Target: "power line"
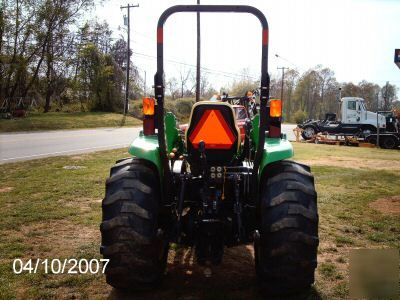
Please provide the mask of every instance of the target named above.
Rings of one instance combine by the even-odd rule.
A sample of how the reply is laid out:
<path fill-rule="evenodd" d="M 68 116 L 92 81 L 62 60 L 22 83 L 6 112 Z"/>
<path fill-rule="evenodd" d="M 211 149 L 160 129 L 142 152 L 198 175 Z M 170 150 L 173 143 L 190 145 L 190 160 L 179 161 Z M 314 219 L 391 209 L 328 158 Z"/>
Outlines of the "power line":
<path fill-rule="evenodd" d="M 207 73 L 212 73 L 221 75 L 226 77 L 235 78 L 240 78 L 247 77 L 251 78 L 255 80 L 259 80 L 259 78 L 254 76 L 228 72 L 224 71 L 217 70 L 205 67 L 201 67 L 201 69 Z M 196 65 L 190 64 L 187 63 L 174 60 L 164 60 L 168 62 L 186 66 L 193 68 L 196 68 Z M 132 53 L 138 55 L 146 57 L 153 59 L 157 59 L 157 57 L 155 56 L 141 53 L 132 51 Z"/>
<path fill-rule="evenodd" d="M 246 77 L 250 78 L 254 80 L 259 80 L 259 77 L 251 75 L 247 75 L 229 72 L 217 70 L 205 67 L 201 67 L 200 69 L 209 73 L 218 74 L 226 77 L 233 78 L 241 78 Z M 189 67 L 196 68 L 196 65 L 194 65 L 182 62 L 175 60 L 164 60 L 166 61 L 177 64 L 184 65 Z M 154 40 L 147 35 L 136 30 L 132 29 L 133 32 L 151 41 Z M 158 58 L 155 56 L 146 54 L 132 51 L 133 54 L 140 55 L 154 59 Z M 137 41 L 133 41 L 133 43 L 143 46 L 148 46 L 142 43 Z"/>
<path fill-rule="evenodd" d="M 295 67 L 300 70 L 302 69 L 300 68 L 295 64 L 287 59 L 277 54 L 275 54 L 275 57 L 279 58 L 287 62 Z"/>
<path fill-rule="evenodd" d="M 259 77 L 252 75 L 247 75 L 236 73 L 218 70 L 213 69 L 205 67 L 201 67 L 201 70 L 206 71 L 209 73 L 219 74 L 219 75 L 223 74 L 223 76 L 233 78 L 238 78 L 248 77 L 255 80 L 259 80 Z M 196 68 L 196 65 L 194 65 L 187 63 L 169 59 L 170 60 L 163 60 L 172 63 L 183 65 L 190 67 Z M 138 52 L 132 51 L 132 53 L 138 55 L 146 57 L 153 59 L 156 59 L 157 57 L 153 55 L 146 54 Z M 142 46 L 148 46 L 140 42 L 136 41 L 131 41 L 135 44 Z M 117 40 L 119 38 L 110 38 L 113 40 Z M 138 32 L 134 30 L 133 30 L 130 30 L 136 33 Z"/>
<path fill-rule="evenodd" d="M 147 35 L 135 30 L 131 30 L 138 35 L 143 37 L 153 42 L 155 39 L 156 38 L 152 38 Z"/>

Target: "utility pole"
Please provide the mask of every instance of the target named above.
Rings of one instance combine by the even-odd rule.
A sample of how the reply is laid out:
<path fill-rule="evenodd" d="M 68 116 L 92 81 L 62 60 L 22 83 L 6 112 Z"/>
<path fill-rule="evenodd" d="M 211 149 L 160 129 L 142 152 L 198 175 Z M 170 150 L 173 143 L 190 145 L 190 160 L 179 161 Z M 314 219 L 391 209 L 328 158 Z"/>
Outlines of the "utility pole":
<path fill-rule="evenodd" d="M 200 14 L 201 13 L 197 12 L 197 57 L 196 76 L 196 102 L 200 101 L 200 48 L 201 50 L 200 43 Z M 197 5 L 200 5 L 200 0 L 197 0 Z"/>
<path fill-rule="evenodd" d="M 144 69 L 144 95 L 146 98 L 147 94 L 146 88 L 147 90 L 146 84 L 147 74 L 146 76 L 146 72 Z"/>
<path fill-rule="evenodd" d="M 285 69 L 290 69 L 286 67 L 277 67 L 277 69 L 281 69 L 282 71 L 281 86 L 281 101 L 283 101 L 283 95 L 284 81 L 284 77 Z"/>
<path fill-rule="evenodd" d="M 280 96 L 282 103 L 283 101 L 283 97 L 284 81 L 284 77 L 285 69 L 290 69 L 286 67 L 277 67 L 278 71 L 280 68 L 282 71 L 281 86 L 281 98 Z M 285 117 L 287 118 L 289 117 L 288 115 L 289 111 L 288 110 Z"/>
<path fill-rule="evenodd" d="M 377 119 L 376 117 L 377 121 L 377 138 L 376 145 L 378 149 L 380 146 L 380 132 L 379 115 L 379 97 L 377 97 L 377 108 L 376 113 Z"/>
<path fill-rule="evenodd" d="M 336 118 L 337 120 L 341 120 L 341 107 L 342 89 L 343 88 L 339 87 L 338 92 L 338 103 L 337 116 Z"/>
<path fill-rule="evenodd" d="M 135 5 L 131 5 L 129 4 L 126 6 L 121 6 L 120 9 L 127 9 L 127 25 L 128 29 L 127 38 L 127 52 L 126 57 L 127 55 L 126 75 L 126 88 L 124 110 L 124 112 L 125 116 L 128 112 L 128 108 L 129 88 L 129 79 L 130 59 L 130 9 L 132 8 L 139 7 L 139 4 Z"/>

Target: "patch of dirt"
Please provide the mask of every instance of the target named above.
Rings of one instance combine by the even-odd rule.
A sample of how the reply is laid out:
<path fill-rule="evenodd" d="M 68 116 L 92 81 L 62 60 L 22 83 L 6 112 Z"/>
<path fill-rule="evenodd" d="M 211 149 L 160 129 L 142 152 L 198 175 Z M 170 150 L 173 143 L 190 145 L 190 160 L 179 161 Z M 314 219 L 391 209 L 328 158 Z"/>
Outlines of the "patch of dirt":
<path fill-rule="evenodd" d="M 8 236 L 21 241 L 25 245 L 29 246 L 28 249 L 21 258 L 24 259 L 34 258 L 49 259 L 63 257 L 67 257 L 75 255 L 83 246 L 94 243 L 100 244 L 100 233 L 99 229 L 80 225 L 68 220 L 52 220 L 47 222 L 35 223 L 23 226 L 18 230 L 8 230 L 2 233 Z"/>
<path fill-rule="evenodd" d="M 63 169 L 70 170 L 74 170 L 85 169 L 88 167 L 84 166 L 64 166 Z"/>
<path fill-rule="evenodd" d="M 63 199 L 58 200 L 59 204 L 68 207 L 73 207 L 78 208 L 83 212 L 87 212 L 91 210 L 92 210 L 91 205 L 91 204 L 95 203 L 99 208 L 100 210 L 102 199 L 97 199 L 84 197 L 80 197 L 69 201 L 67 201 Z"/>
<path fill-rule="evenodd" d="M 12 191 L 14 188 L 12 187 L 2 187 L 4 188 L 0 188 L 0 193 L 4 193 Z"/>
<path fill-rule="evenodd" d="M 72 160 L 85 160 L 89 158 L 90 156 L 91 155 L 83 154 L 81 155 L 76 155 L 69 158 Z"/>
<path fill-rule="evenodd" d="M 349 253 L 351 249 L 350 247 L 339 247 L 333 242 L 328 240 L 324 240 L 320 238 L 320 242 L 318 250 L 318 257 L 317 255 L 318 265 L 315 274 L 315 278 L 321 290 L 324 290 L 324 294 L 331 295 L 338 284 L 344 281 L 348 282 L 349 278 L 348 267 L 349 269 Z M 332 264 L 335 269 L 335 273 L 334 278 L 325 278 L 321 271 L 323 264 Z"/>
<path fill-rule="evenodd" d="M 400 170 L 400 161 L 388 160 L 363 159 L 352 157 L 342 157 L 330 156 L 330 157 L 311 159 L 313 160 L 300 160 L 297 162 L 312 166 L 317 165 L 340 167 L 359 169 L 368 168 L 366 169 L 389 170 Z"/>
<path fill-rule="evenodd" d="M 253 245 L 242 245 L 237 247 L 225 248 L 223 262 L 218 266 L 212 266 L 212 277 L 205 277 L 204 272 L 205 268 L 197 264 L 194 257 L 194 249 L 181 247 L 175 250 L 169 250 L 168 260 L 167 273 L 160 287 L 150 293 L 123 293 L 113 289 L 108 295 L 95 295 L 110 299 L 188 299 L 192 300 L 203 299 L 263 299 L 258 287 L 254 265 Z"/>
<path fill-rule="evenodd" d="M 369 204 L 370 207 L 384 214 L 389 215 L 400 215 L 400 195 L 396 196 L 395 196 L 377 199 Z"/>

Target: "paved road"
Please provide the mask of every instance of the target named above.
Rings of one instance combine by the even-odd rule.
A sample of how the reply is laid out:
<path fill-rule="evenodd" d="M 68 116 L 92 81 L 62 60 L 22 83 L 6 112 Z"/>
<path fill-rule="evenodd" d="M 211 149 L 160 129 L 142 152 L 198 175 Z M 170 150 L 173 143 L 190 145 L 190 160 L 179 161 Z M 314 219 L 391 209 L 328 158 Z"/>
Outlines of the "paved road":
<path fill-rule="evenodd" d="M 33 159 L 52 156 L 67 155 L 98 151 L 102 150 L 127 147 L 134 138 L 139 134 L 140 128 L 127 128 L 104 128 L 77 130 L 44 131 L 40 132 L 20 133 L 0 134 L 0 163 L 4 163 L 16 161 Z"/>
<path fill-rule="evenodd" d="M 19 133 L 0 134 L 0 164 L 24 160 L 63 155 L 69 155 L 110 149 L 127 147 L 135 137 L 137 137 L 141 128 L 138 127 L 134 128 L 101 128 L 95 129 L 73 130 L 50 131 Z M 282 125 L 282 131 L 287 134 L 289 140 L 294 140 L 294 135 L 292 130 L 296 125 Z"/>

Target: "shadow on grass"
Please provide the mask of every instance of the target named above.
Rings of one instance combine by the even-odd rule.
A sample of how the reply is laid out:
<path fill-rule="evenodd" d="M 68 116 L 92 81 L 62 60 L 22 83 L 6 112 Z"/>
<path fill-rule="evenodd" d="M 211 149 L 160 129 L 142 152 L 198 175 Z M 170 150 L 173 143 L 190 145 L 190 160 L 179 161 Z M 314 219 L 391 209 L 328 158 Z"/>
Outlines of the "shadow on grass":
<path fill-rule="evenodd" d="M 321 297 L 316 289 L 312 288 L 305 294 L 301 295 L 297 294 L 289 297 L 280 298 L 264 297 L 255 276 L 253 251 L 251 246 L 242 245 L 234 248 L 229 248 L 225 250 L 224 259 L 221 265 L 212 267 L 212 277 L 204 277 L 204 268 L 195 263 L 193 248 L 179 248 L 174 251 L 171 251 L 168 259 L 168 271 L 163 281 L 160 286 L 151 290 L 146 292 L 120 291 L 113 289 L 109 294 L 108 299 L 201 299 L 321 299 Z"/>

